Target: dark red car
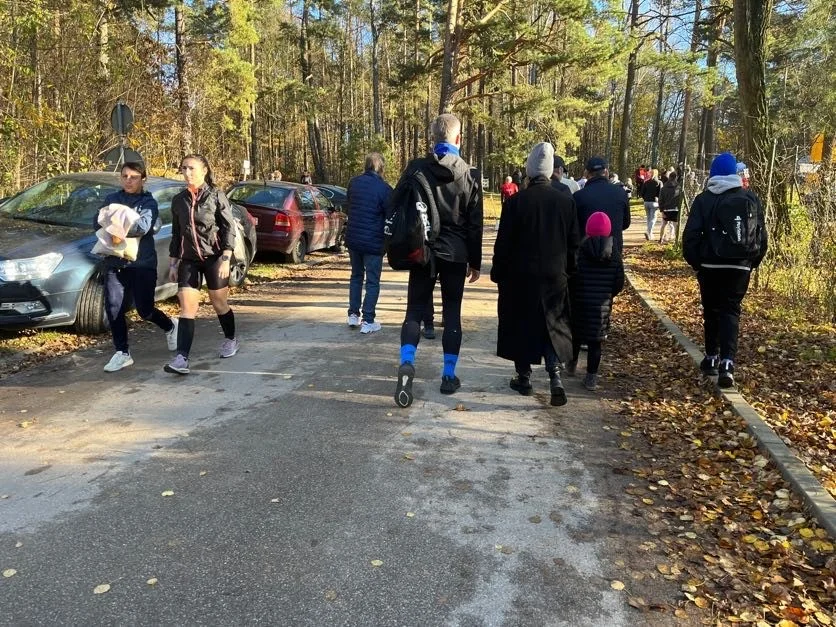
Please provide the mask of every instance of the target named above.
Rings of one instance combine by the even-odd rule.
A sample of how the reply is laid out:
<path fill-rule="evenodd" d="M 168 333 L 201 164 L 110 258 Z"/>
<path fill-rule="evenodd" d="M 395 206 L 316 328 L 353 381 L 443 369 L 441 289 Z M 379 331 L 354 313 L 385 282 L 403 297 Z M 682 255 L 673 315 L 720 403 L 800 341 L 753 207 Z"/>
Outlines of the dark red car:
<path fill-rule="evenodd" d="M 256 228 L 258 252 L 271 251 L 285 254 L 292 263 L 301 263 L 308 252 L 328 248 L 339 251 L 343 242 L 346 217 L 321 191 L 312 186 L 288 182 L 268 181 L 245 181 L 233 185 L 227 193 L 230 200 L 245 207 L 258 221 Z"/>

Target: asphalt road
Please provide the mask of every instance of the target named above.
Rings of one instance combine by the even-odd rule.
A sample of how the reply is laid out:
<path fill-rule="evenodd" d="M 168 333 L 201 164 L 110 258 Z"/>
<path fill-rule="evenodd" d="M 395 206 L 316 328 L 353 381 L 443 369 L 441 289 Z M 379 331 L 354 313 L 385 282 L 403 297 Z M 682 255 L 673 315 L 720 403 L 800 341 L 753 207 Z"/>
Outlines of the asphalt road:
<path fill-rule="evenodd" d="M 236 357 L 220 361 L 215 352 L 221 338 L 216 320 L 207 316 L 198 322 L 190 377 L 178 377 L 161 371 L 167 355 L 162 334 L 144 325 L 132 335 L 135 366 L 111 375 L 101 371 L 111 351 L 84 350 L 3 380 L 0 390 L 0 570 L 15 569 L 16 575 L 0 578 L 0 624 L 7 625 L 607 625 L 673 625 L 671 611 L 641 613 L 628 605 L 628 595 L 667 604 L 682 598 L 675 585 L 653 575 L 653 538 L 620 499 L 628 479 L 613 470 L 631 465 L 631 453 L 617 449 L 618 416 L 576 379 L 566 379 L 571 402 L 564 408 L 548 407 L 548 380 L 541 368 L 536 374 L 536 396 L 524 398 L 507 388 L 513 365 L 495 357 L 495 287 L 486 276 L 466 289 L 463 350 L 458 372 L 464 386 L 454 397 L 440 395 L 441 340 L 423 341 L 418 349 L 415 405 L 404 411 L 393 403 L 400 325 L 405 305 L 405 274 L 386 271 L 378 312 L 384 330 L 365 337 L 345 326 L 348 268 L 345 255 L 287 281 L 240 293 L 233 299 L 243 347 Z M 613 579 L 625 580 L 626 591 L 612 589 Z M 110 584 L 107 593 L 93 594 L 99 584 Z"/>

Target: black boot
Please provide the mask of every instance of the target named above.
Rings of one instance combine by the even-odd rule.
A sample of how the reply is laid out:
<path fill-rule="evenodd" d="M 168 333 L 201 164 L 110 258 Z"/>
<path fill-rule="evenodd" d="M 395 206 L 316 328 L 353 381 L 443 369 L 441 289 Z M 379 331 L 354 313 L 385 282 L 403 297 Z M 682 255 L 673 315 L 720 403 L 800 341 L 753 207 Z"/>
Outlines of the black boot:
<path fill-rule="evenodd" d="M 562 406 L 567 404 L 567 397 L 559 373 L 555 371 L 556 372 L 549 372 L 550 382 L 550 389 L 551 395 L 550 404 L 553 406 Z"/>
<path fill-rule="evenodd" d="M 510 387 L 521 395 L 528 396 L 532 395 L 533 391 L 530 379 L 530 371 L 525 373 L 517 373 L 517 375 L 510 380 Z"/>

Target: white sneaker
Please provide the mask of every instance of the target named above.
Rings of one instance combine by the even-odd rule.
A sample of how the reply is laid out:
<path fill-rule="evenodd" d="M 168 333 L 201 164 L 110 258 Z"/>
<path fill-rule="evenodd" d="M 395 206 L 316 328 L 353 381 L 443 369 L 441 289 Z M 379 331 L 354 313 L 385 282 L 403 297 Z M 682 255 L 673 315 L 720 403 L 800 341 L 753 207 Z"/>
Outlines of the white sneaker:
<path fill-rule="evenodd" d="M 379 331 L 382 329 L 380 322 L 369 322 L 363 321 L 360 331 L 361 334 L 367 334 Z"/>
<path fill-rule="evenodd" d="M 165 333 L 167 343 L 167 347 L 169 351 L 173 351 L 177 349 L 177 339 L 179 323 L 179 318 L 172 318 L 173 328 L 169 331 Z"/>
<path fill-rule="evenodd" d="M 125 352 L 117 351 L 110 360 L 104 367 L 104 372 L 115 372 L 133 364 L 134 362 L 130 354 Z"/>
<path fill-rule="evenodd" d="M 360 319 L 358 315 L 354 314 L 350 314 L 347 319 L 347 323 L 350 328 L 355 328 L 360 326 Z"/>

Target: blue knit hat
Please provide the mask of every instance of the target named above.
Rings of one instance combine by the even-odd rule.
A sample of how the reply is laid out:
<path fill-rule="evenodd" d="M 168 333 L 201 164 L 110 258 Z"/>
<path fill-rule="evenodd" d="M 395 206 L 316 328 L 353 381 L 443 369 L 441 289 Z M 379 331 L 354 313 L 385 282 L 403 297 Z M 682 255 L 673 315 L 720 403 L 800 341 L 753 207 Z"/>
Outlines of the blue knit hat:
<path fill-rule="evenodd" d="M 719 176 L 723 176 L 737 174 L 737 160 L 735 156 L 729 152 L 724 152 L 716 156 L 712 162 L 709 175 L 710 177 Z"/>

